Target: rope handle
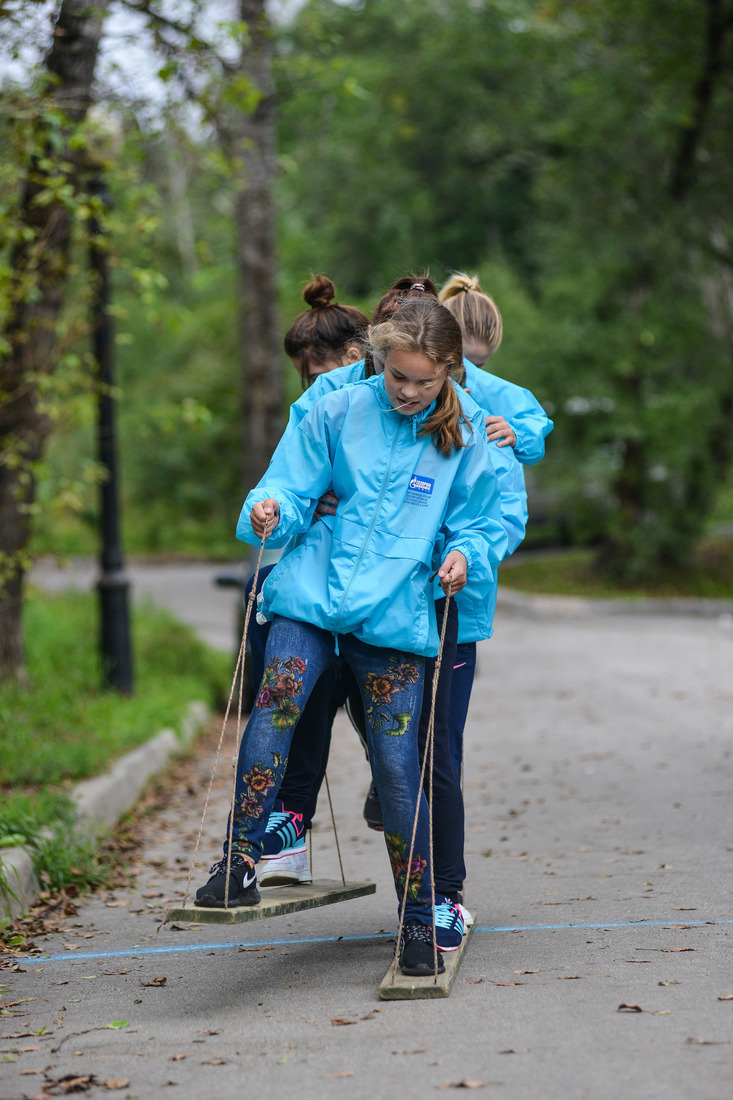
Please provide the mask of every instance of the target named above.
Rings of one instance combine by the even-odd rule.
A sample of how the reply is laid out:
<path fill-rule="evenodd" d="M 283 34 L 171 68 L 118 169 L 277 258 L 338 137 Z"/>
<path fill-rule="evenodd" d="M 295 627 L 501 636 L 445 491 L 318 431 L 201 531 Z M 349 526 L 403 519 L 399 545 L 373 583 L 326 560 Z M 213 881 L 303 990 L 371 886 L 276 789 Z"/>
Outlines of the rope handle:
<path fill-rule="evenodd" d="M 391 968 L 392 975 L 390 984 L 394 985 L 404 922 L 404 917 L 409 889 L 411 867 L 419 815 L 420 801 L 422 795 L 427 762 L 429 758 L 430 795 L 428 799 L 429 849 L 431 872 L 431 890 L 434 969 L 433 984 L 437 984 L 438 970 L 437 943 L 435 921 L 435 886 L 433 856 L 433 823 L 432 819 L 434 726 L 437 689 L 442 664 L 442 660 L 452 588 L 450 579 L 441 631 L 439 648 L 433 673 L 431 707 L 421 769 L 419 786 L 408 859 L 406 865 L 406 880 L 400 907 L 400 917 L 394 957 Z"/>
<path fill-rule="evenodd" d="M 265 521 L 265 529 L 262 536 L 252 585 L 246 607 L 242 638 L 221 729 L 213 766 L 208 786 L 201 820 L 186 883 L 183 905 L 187 902 L 212 790 L 236 684 L 239 676 L 239 687 L 237 717 L 237 737 L 234 760 L 238 757 L 240 743 L 244 671 L 244 663 L 248 631 L 252 609 L 256 595 L 257 583 L 270 520 L 269 515 Z M 228 907 L 229 883 L 231 864 L 231 850 L 236 784 L 236 769 L 233 780 L 229 821 L 225 898 L 224 905 Z"/>

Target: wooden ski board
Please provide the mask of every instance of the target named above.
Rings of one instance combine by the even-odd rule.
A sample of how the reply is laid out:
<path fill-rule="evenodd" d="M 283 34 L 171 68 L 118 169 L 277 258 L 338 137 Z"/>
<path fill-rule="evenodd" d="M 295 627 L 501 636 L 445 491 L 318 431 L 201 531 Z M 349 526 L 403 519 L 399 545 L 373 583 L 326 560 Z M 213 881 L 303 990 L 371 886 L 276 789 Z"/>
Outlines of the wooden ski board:
<path fill-rule="evenodd" d="M 474 912 L 474 923 L 467 927 L 461 946 L 454 951 L 440 953 L 445 967 L 444 972 L 436 976 L 415 977 L 402 974 L 398 967 L 394 971 L 394 961 L 379 987 L 379 998 L 385 1000 L 431 998 L 441 998 L 449 996 L 457 973 L 475 927 L 476 916 Z"/>
<path fill-rule="evenodd" d="M 367 882 L 344 882 L 333 880 L 318 880 L 308 884 L 289 885 L 278 887 L 260 887 L 261 901 L 258 905 L 227 908 L 215 908 L 199 907 L 189 903 L 180 907 L 171 907 L 166 912 L 164 923 L 172 922 L 232 924 L 269 918 L 336 903 L 371 894 L 376 891 L 376 884 Z"/>

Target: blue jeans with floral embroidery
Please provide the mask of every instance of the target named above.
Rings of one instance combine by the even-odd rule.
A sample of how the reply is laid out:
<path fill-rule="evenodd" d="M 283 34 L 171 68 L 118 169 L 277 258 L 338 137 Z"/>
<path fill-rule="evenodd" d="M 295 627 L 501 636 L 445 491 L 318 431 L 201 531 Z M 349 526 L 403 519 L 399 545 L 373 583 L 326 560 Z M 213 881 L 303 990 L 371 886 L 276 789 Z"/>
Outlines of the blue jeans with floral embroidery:
<path fill-rule="evenodd" d="M 416 735 L 422 706 L 424 658 L 363 643 L 351 635 L 339 635 L 339 653 L 353 671 L 361 691 L 366 718 L 370 760 L 383 809 L 384 833 L 399 902 L 404 892 L 409 851 L 416 809 L 419 805 L 416 837 L 410 869 L 405 918 L 432 924 L 431 876 L 427 803 L 421 787 Z M 232 831 L 232 849 L 257 862 L 261 855 L 264 832 L 286 765 L 292 734 L 308 698 L 320 675 L 335 659 L 334 637 L 328 631 L 300 622 L 276 616 L 270 628 L 265 655 L 265 671 L 250 719 L 243 735 L 238 756 Z"/>

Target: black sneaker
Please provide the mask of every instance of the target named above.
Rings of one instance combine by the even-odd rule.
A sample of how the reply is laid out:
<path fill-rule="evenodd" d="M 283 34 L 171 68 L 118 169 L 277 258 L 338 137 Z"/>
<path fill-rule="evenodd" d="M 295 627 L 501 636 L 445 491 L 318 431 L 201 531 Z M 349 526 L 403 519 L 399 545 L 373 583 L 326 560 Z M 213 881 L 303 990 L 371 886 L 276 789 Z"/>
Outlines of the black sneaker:
<path fill-rule="evenodd" d="M 256 875 L 253 864 L 237 853 L 231 855 L 230 866 L 229 891 L 226 907 L 255 906 L 261 901 L 257 885 Z M 210 867 L 211 879 L 198 890 L 195 896 L 196 905 L 209 908 L 224 908 L 227 865 L 227 859 L 226 856 Z"/>
<path fill-rule="evenodd" d="M 365 820 L 369 828 L 378 831 L 384 831 L 384 828 L 381 803 L 377 789 L 373 779 L 364 803 L 363 814 Z"/>
<path fill-rule="evenodd" d="M 416 920 L 410 920 L 404 924 L 401 939 L 399 957 L 399 963 L 402 973 L 411 976 L 430 976 L 435 974 L 435 955 L 433 943 L 433 932 L 431 927 Z M 444 973 L 445 967 L 439 951 L 437 961 L 438 966 L 437 973 Z"/>

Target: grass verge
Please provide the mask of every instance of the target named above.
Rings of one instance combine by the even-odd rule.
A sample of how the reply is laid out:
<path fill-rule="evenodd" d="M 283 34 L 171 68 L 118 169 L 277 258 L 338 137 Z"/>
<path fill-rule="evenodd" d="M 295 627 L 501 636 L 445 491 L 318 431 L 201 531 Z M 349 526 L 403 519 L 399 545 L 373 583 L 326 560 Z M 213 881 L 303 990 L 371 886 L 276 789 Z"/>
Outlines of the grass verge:
<path fill-rule="evenodd" d="M 569 595 L 603 599 L 686 598 L 733 599 L 733 538 L 710 538 L 701 542 L 690 566 L 659 571 L 655 578 L 623 587 L 605 580 L 594 568 L 594 556 L 592 550 L 576 549 L 558 552 L 539 552 L 532 556 L 519 553 L 501 566 L 499 580 L 501 586 L 529 593 L 539 593 L 547 595 Z"/>
<path fill-rule="evenodd" d="M 23 687 L 13 684 L 0 686 L 0 728 L 4 729 L 0 749 L 0 849 L 20 844 L 29 850 L 44 888 L 54 890 L 99 884 L 105 875 L 94 842 L 74 832 L 70 790 L 77 781 L 102 773 L 113 760 L 143 743 L 164 727 L 179 726 L 190 702 L 197 698 L 216 705 L 224 694 L 231 671 L 231 656 L 214 652 L 167 612 L 151 605 L 136 606 L 132 612 L 132 628 L 135 692 L 130 698 L 102 690 L 98 647 L 97 602 L 92 595 L 68 594 L 64 596 L 29 598 L 24 616 L 29 684 Z"/>

